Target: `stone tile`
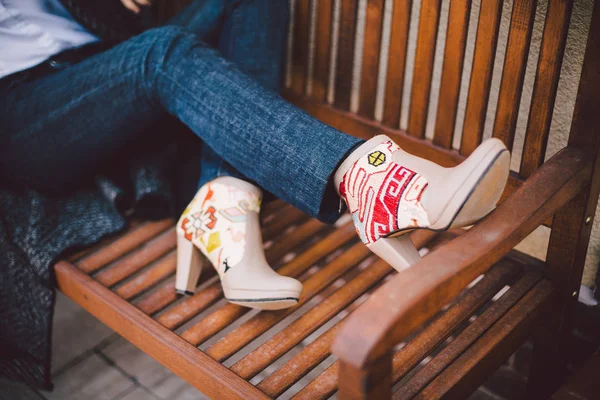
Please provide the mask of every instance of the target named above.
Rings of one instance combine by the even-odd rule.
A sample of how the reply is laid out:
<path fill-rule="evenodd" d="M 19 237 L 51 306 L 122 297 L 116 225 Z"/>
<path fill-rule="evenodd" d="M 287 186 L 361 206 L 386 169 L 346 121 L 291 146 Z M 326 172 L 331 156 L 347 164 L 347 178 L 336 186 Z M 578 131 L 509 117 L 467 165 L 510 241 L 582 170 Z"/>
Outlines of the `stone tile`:
<path fill-rule="evenodd" d="M 209 399 L 207 397 L 149 356 L 124 339 L 120 338 L 100 351 L 120 368 L 128 374 L 134 377 L 143 386 L 149 390 L 160 399 L 176 400 Z"/>
<path fill-rule="evenodd" d="M 63 294 L 58 291 L 53 323 L 52 364 L 52 369 L 53 373 L 59 372 L 79 356 L 92 349 L 99 344 L 111 337 L 118 337 L 113 331 Z"/>
<path fill-rule="evenodd" d="M 138 386 L 133 390 L 114 400 L 158 400 L 160 399 L 147 389 L 143 387 Z"/>
<path fill-rule="evenodd" d="M 175 374 L 172 373 L 161 381 L 154 384 L 150 389 L 158 398 L 166 400 L 208 400 L 209 398 Z"/>
<path fill-rule="evenodd" d="M 27 385 L 17 382 L 10 381 L 5 379 L 0 379 L 0 400 L 44 400 L 44 397 L 39 393 L 33 389 L 29 388 Z"/>
<path fill-rule="evenodd" d="M 73 365 L 54 378 L 55 388 L 53 392 L 41 392 L 49 400 L 112 400 L 132 390 L 136 386 L 134 382 L 97 354 L 92 354 L 80 362 Z"/>

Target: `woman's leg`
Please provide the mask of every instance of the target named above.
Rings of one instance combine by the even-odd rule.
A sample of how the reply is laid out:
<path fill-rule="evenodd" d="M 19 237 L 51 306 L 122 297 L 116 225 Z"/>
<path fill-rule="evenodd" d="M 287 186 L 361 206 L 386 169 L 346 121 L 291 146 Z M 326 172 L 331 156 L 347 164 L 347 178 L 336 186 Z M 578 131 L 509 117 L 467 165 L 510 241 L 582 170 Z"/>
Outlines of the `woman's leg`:
<path fill-rule="evenodd" d="M 6 180 L 23 180 L 37 186 L 59 188 L 105 160 L 118 148 L 133 139 L 142 140 L 141 132 L 167 113 L 181 120 L 220 156 L 251 179 L 277 196 L 321 220 L 332 222 L 338 217 L 338 201 L 332 182 L 332 174 L 347 153 L 361 141 L 325 125 L 282 99 L 243 73 L 232 63 L 183 28 L 169 26 L 151 30 L 63 71 L 3 93 L 0 97 L 0 110 L 3 116 L 0 122 L 0 172 Z"/>
<path fill-rule="evenodd" d="M 219 50 L 222 56 L 236 64 L 240 70 L 256 80 L 266 88 L 277 92 L 281 89 L 283 82 L 287 30 L 289 19 L 289 2 L 277 0 L 195 0 L 169 22 L 171 24 L 181 26 L 197 35 L 199 39 L 208 43 Z M 246 177 L 217 155 L 210 146 L 204 144 L 202 148 L 201 169 L 199 187 L 219 176 L 232 176 L 246 180 Z"/>

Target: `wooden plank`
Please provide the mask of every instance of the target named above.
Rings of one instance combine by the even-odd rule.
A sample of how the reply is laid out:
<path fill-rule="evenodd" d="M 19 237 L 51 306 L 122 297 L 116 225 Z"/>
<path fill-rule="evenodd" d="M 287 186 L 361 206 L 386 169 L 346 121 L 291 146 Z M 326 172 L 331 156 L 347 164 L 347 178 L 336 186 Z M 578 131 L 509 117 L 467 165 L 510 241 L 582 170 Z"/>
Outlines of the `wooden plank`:
<path fill-rule="evenodd" d="M 421 5 L 419 23 L 419 30 L 417 40 L 417 46 L 415 56 L 413 80 L 412 86 L 408 127 L 408 134 L 417 138 L 424 138 L 429 104 L 433 71 L 433 67 L 441 4 L 441 0 L 422 0 Z"/>
<path fill-rule="evenodd" d="M 339 396 L 342 399 L 359 400 L 378 400 L 389 399 L 391 395 L 391 359 L 390 354 L 385 354 L 367 367 L 363 369 L 359 369 L 346 362 L 340 362 L 339 371 L 339 376 L 342 376 L 344 384 L 340 387 Z"/>
<path fill-rule="evenodd" d="M 316 339 L 307 346 L 300 352 L 269 376 L 261 381 L 257 387 L 268 395 L 274 398 L 279 396 L 326 358 L 330 355 L 330 347 L 341 326 L 341 322 L 339 322 Z M 337 381 L 334 387 L 337 388 Z"/>
<path fill-rule="evenodd" d="M 537 0 L 524 0 L 513 3 L 513 8 L 500 89 L 493 131 L 493 136 L 502 140 L 510 151 L 512 150 L 519 111 L 521 97 L 534 20 L 536 10 Z"/>
<path fill-rule="evenodd" d="M 545 280 L 540 282 L 494 325 L 473 345 L 419 394 L 425 398 L 466 398 L 471 393 L 513 353 L 519 348 L 545 313 L 550 311 L 553 293 L 551 283 Z"/>
<path fill-rule="evenodd" d="M 156 262 L 152 266 L 117 288 L 115 291 L 118 295 L 125 299 L 130 299 L 151 287 L 155 284 L 174 273 L 176 268 L 176 252 L 172 251 Z"/>
<path fill-rule="evenodd" d="M 430 361 L 407 381 L 394 395 L 397 398 L 402 399 L 411 398 L 415 396 L 438 377 L 447 368 L 457 359 L 491 327 L 515 306 L 541 279 L 541 274 L 538 272 L 532 272 L 527 274 L 513 285 L 514 286 L 495 302 L 483 313 Z"/>
<path fill-rule="evenodd" d="M 382 123 L 387 126 L 393 129 L 399 128 L 400 116 L 402 106 L 402 102 L 408 42 L 408 35 L 411 17 L 412 5 L 412 0 L 395 0 L 393 4 L 390 44 L 389 50 L 385 91 L 383 115 Z"/>
<path fill-rule="evenodd" d="M 87 273 L 93 272 L 105 265 L 112 262 L 133 250 L 167 229 L 173 226 L 174 221 L 170 219 L 166 219 L 161 221 L 146 223 L 139 226 L 128 232 L 123 236 L 119 238 L 95 252 L 86 256 L 82 259 L 76 261 L 76 265 L 83 271 Z"/>
<path fill-rule="evenodd" d="M 362 243 L 357 243 L 306 281 L 299 304 L 293 308 L 270 313 L 261 313 L 255 316 L 207 350 L 208 354 L 219 360 L 225 359 L 243 347 L 256 337 L 296 310 L 321 291 L 371 254 Z M 411 238 L 417 247 L 422 247 L 436 236 L 436 232 L 419 231 L 411 233 Z M 233 305 L 227 308 L 233 309 Z M 212 323 L 212 329 L 216 328 Z"/>
<path fill-rule="evenodd" d="M 291 82 L 291 89 L 296 93 L 303 95 L 306 93 L 308 72 L 309 51 L 310 13 L 310 0 L 296 0 L 294 12 L 294 37 L 292 49 Z"/>
<path fill-rule="evenodd" d="M 291 399 L 294 400 L 322 400 L 327 399 L 337 391 L 339 371 L 339 362 L 335 362 L 325 370 L 314 380 L 295 394 Z"/>
<path fill-rule="evenodd" d="M 467 156 L 472 153 L 482 140 L 484 126 L 488 104 L 497 42 L 503 1 L 499 0 L 490 0 L 480 10 L 474 58 L 469 86 L 461 144 L 460 153 Z"/>
<path fill-rule="evenodd" d="M 383 24 L 384 0 L 367 0 L 366 17 L 361 75 L 359 105 L 358 114 L 366 118 L 375 119 L 375 110 L 381 45 Z"/>
<path fill-rule="evenodd" d="M 173 277 L 157 287 L 145 296 L 138 302 L 135 303 L 136 307 L 146 314 L 153 315 L 175 301 L 179 296 L 175 290 L 175 280 Z"/>
<path fill-rule="evenodd" d="M 334 0 L 318 0 L 316 9 L 317 15 L 316 19 L 317 23 L 315 41 L 315 54 L 313 76 L 311 97 L 317 101 L 326 103 L 329 84 L 332 41 L 333 11 L 334 7 Z"/>
<path fill-rule="evenodd" d="M 299 353 L 297 354 L 271 375 L 263 380 L 257 387 L 272 397 L 276 397 L 282 394 L 286 390 L 323 360 L 330 355 L 330 346 L 340 327 L 340 323 L 338 323 L 331 328 L 316 339 Z M 411 232 L 411 239 L 418 249 L 435 241 L 440 234 L 428 231 L 421 230 Z M 355 309 L 355 303 L 345 310 L 350 313 Z"/>
<path fill-rule="evenodd" d="M 471 0 L 455 0 L 450 3 L 446 40 L 439 98 L 433 143 L 447 149 L 452 148 L 452 140 L 455 128 L 459 96 L 462 80 L 464 59 L 471 6 Z"/>
<path fill-rule="evenodd" d="M 600 4 L 595 2 L 586 49 L 568 146 L 579 149 L 594 160 L 588 187 L 583 192 L 557 213 L 552 229 L 548 252 L 548 276 L 556 287 L 559 301 L 545 332 L 537 336 L 534 342 L 534 354 L 528 389 L 530 391 L 549 395 L 560 383 L 564 375 L 573 323 L 573 309 L 576 305 L 578 290 L 583 270 L 600 189 L 600 136 L 597 131 L 600 121 L 600 96 L 600 51 L 598 47 L 600 40 Z M 549 376 L 552 381 L 552 386 L 545 383 Z"/>
<path fill-rule="evenodd" d="M 354 54 L 357 18 L 357 0 L 345 0 L 340 2 L 340 16 L 336 67 L 334 104 L 337 108 L 349 111 L 350 107 L 352 84 L 352 78 L 354 63 Z"/>
<path fill-rule="evenodd" d="M 471 315 L 488 301 L 507 284 L 512 284 L 514 279 L 524 270 L 511 260 L 503 259 L 494 267 L 472 288 L 467 290 L 449 309 L 445 311 L 422 331 L 413 338 L 400 350 L 393 355 L 393 382 L 397 383 L 412 369 L 462 324 L 466 322 Z"/>
<path fill-rule="evenodd" d="M 450 333 L 463 323 L 480 307 L 504 286 L 512 280 L 522 269 L 508 261 L 502 260 L 499 264 L 490 270 L 473 288 L 468 290 L 453 305 L 430 324 L 420 333 L 410 340 L 407 345 L 393 355 L 392 362 L 393 368 L 392 383 L 396 383 L 436 347 L 446 339 Z M 299 398 L 326 398 L 331 395 L 337 390 L 338 384 L 337 379 L 331 379 L 338 367 L 338 363 L 336 362 L 330 366 L 329 371 L 325 371 L 303 389 Z M 259 388 L 269 395 L 280 394 L 277 390 L 289 378 L 277 372 L 262 382 Z M 298 364 L 302 365 L 308 363 L 307 359 L 294 364 L 294 373 L 297 373 Z M 333 340 L 334 336 L 328 332 L 328 336 L 323 335 L 324 339 L 319 338 L 320 341 Z M 336 327 L 335 334 L 340 329 Z M 317 346 L 324 346 L 318 342 Z M 327 341 L 328 346 L 332 343 Z"/>
<path fill-rule="evenodd" d="M 313 297 L 343 274 L 358 264 L 370 254 L 364 245 L 357 243 L 330 263 L 320 271 L 303 283 L 303 291 L 298 305 L 292 308 L 270 312 L 263 312 L 258 314 L 208 349 L 206 353 L 215 359 L 221 360 L 227 357 L 248 343 L 261 333 L 265 331 Z M 192 344 L 199 345 L 246 313 L 249 309 L 233 304 L 227 304 L 182 333 L 182 337 Z M 297 276 L 312 264 L 296 266 L 300 271 L 288 276 Z"/>
<path fill-rule="evenodd" d="M 176 244 L 175 229 L 174 227 L 162 233 L 158 236 L 146 242 L 133 252 L 112 263 L 95 275 L 95 279 L 104 285 L 109 287 L 123 280 L 129 276 L 175 248 Z"/>
<path fill-rule="evenodd" d="M 202 392 L 212 398 L 223 396 L 234 399 L 268 399 L 266 395 L 194 347 L 190 345 L 175 334 L 148 317 L 129 303 L 66 261 L 60 261 L 54 268 L 59 289 L 69 297 L 118 333 Z"/>
<path fill-rule="evenodd" d="M 243 378 L 249 380 L 283 355 L 345 308 L 379 282 L 394 269 L 382 260 L 378 260 L 317 305 L 275 335 L 249 354 L 242 358 L 231 367 L 232 371 Z M 217 352 L 215 345 L 206 352 L 217 359 L 224 359 L 232 352 Z"/>
<path fill-rule="evenodd" d="M 550 126 L 558 84 L 573 3 L 573 0 L 549 0 L 539 57 L 530 110 L 520 170 L 519 174 L 527 178 L 543 163 L 545 155 Z"/>
<path fill-rule="evenodd" d="M 354 229 L 352 224 L 347 224 L 339 229 L 335 230 L 323 239 L 319 241 L 303 252 L 295 257 L 282 268 L 280 272 L 289 276 L 290 271 L 300 271 L 313 264 L 345 244 L 348 240 L 355 239 Z M 197 293 L 161 315 L 156 320 L 168 329 L 175 329 L 201 312 L 218 300 L 221 295 L 220 282 L 217 283 Z"/>

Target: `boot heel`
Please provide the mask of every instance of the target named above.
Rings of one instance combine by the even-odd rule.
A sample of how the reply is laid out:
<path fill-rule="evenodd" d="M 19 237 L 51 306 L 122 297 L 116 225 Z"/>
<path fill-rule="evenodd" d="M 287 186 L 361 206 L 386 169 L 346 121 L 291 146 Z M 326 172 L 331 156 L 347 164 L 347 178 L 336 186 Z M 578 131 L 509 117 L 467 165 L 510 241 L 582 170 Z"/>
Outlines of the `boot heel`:
<path fill-rule="evenodd" d="M 202 269 L 203 262 L 201 252 L 194 246 L 192 242 L 188 240 L 182 235 L 177 234 L 177 264 L 175 289 L 179 294 L 193 295 Z"/>
<path fill-rule="evenodd" d="M 409 267 L 421 260 L 421 257 L 418 252 L 408 234 L 399 236 L 384 238 L 380 238 L 367 246 L 369 249 L 397 270 L 400 271 Z"/>

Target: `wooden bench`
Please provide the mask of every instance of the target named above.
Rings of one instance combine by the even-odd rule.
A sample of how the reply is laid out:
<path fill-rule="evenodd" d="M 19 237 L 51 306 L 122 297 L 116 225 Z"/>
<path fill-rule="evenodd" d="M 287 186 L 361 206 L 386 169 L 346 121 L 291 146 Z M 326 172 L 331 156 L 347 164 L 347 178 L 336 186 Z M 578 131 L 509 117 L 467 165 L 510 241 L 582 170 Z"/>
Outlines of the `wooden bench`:
<path fill-rule="evenodd" d="M 350 221 L 327 227 L 279 201 L 265 205 L 263 219 L 268 261 L 283 274 L 300 278 L 305 287 L 298 307 L 263 313 L 226 303 L 215 273 L 206 269 L 196 295 L 184 299 L 174 292 L 175 240 L 173 221 L 137 222 L 127 231 L 55 266 L 59 289 L 128 340 L 212 398 L 271 398 L 280 396 L 296 383 L 294 399 L 325 399 L 337 391 L 340 398 L 389 399 L 394 388 L 396 398 L 463 398 L 473 391 L 527 339 L 534 342 L 534 357 L 528 385 L 529 398 L 547 398 L 563 380 L 568 338 L 600 186 L 598 157 L 600 153 L 600 3 L 595 5 L 568 146 L 543 163 L 573 2 L 568 0 L 549 0 L 520 170 L 512 173 L 500 207 L 473 228 L 437 234 L 421 230 L 411 234 L 416 245 L 431 250 L 417 266 L 398 274 L 371 254 L 358 240 Z M 460 150 L 452 150 L 471 1 L 451 1 L 434 137 L 428 141 L 425 134 L 441 0 L 422 0 L 411 99 L 402 98 L 411 1 L 395 0 L 382 122 L 375 120 L 375 110 L 384 0 L 368 0 L 358 113 L 350 112 L 358 0 L 341 0 L 339 34 L 333 104 L 327 103 L 332 35 L 333 1 L 319 0 L 316 5 L 316 45 L 310 95 L 307 90 L 311 9 L 309 0 L 296 0 L 291 85 L 284 96 L 319 119 L 363 139 L 382 132 L 391 136 L 406 150 L 448 166 L 457 164 L 481 142 L 489 96 L 502 6 L 501 0 L 482 1 Z M 493 134 L 512 148 L 536 4 L 533 0 L 514 0 Z M 546 263 L 541 262 L 511 249 L 542 224 L 552 227 Z M 399 128 L 401 104 L 410 100 L 407 131 Z"/>

